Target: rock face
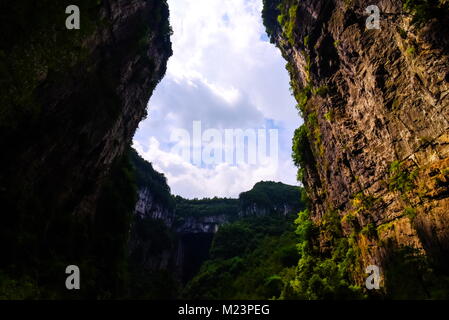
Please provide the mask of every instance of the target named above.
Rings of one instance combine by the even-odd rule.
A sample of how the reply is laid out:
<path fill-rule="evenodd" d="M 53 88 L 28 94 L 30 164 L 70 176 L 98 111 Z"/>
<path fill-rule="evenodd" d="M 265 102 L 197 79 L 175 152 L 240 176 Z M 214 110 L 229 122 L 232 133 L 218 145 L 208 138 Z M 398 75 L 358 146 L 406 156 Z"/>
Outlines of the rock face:
<path fill-rule="evenodd" d="M 443 1 L 436 17 L 430 15 L 418 21 L 416 8 L 410 7 L 405 12 L 401 0 L 364 1 L 322 0 L 302 0 L 298 1 L 266 1 L 264 17 L 271 38 L 281 50 L 287 61 L 298 106 L 305 120 L 305 126 L 296 133 L 297 163 L 302 166 L 300 175 L 310 198 L 312 220 L 318 225 L 329 210 L 337 211 L 342 219 L 342 225 L 346 235 L 368 228 L 375 231 L 367 234 L 357 234 L 357 244 L 360 249 L 359 261 L 361 266 L 374 265 L 386 266 L 390 247 L 406 246 L 416 248 L 447 268 L 449 253 L 449 157 L 449 30 L 446 21 L 449 16 Z M 377 5 L 380 10 L 380 29 L 367 29 L 366 22 L 369 14 L 364 10 L 371 5 Z M 353 274 L 358 283 L 362 283 L 365 275 Z M 321 250 L 326 252 L 326 240 L 321 238 Z M 276 10 L 278 3 L 285 7 Z"/>
<path fill-rule="evenodd" d="M 165 18 L 169 15 L 163 1 L 112 1 L 102 1 L 101 5 L 90 10 L 96 10 L 92 19 L 96 24 L 92 31 L 77 42 L 72 40 L 83 47 L 85 57 L 77 57 L 79 62 L 76 66 L 66 66 L 62 78 L 54 79 L 51 74 L 51 66 L 42 66 L 46 71 L 40 78 L 40 82 L 35 84 L 33 95 L 38 101 L 42 109 L 37 116 L 38 120 L 22 134 L 22 143 L 13 147 L 3 164 L 2 176 L 7 175 L 9 166 L 19 168 L 13 171 L 16 178 L 31 183 L 28 189 L 39 194 L 43 184 L 51 184 L 57 192 L 41 196 L 56 207 L 52 211 L 60 210 L 68 201 L 78 199 L 70 210 L 87 214 L 92 213 L 95 200 L 95 190 L 114 160 L 121 155 L 129 144 L 138 124 L 146 114 L 146 105 L 155 86 L 165 73 L 167 59 L 171 54 L 169 37 L 163 34 L 159 24 L 168 24 L 161 16 L 160 21 L 154 19 L 155 12 L 165 11 Z M 58 26 L 58 37 L 76 38 L 75 31 L 63 30 Z M 58 5 L 62 13 L 64 18 L 65 6 Z M 88 8 L 80 7 L 81 13 L 87 12 Z M 32 163 L 32 165 L 19 166 L 20 163 Z M 6 143 L 8 139 L 2 139 L 2 144 Z M 14 44 L 9 48 L 13 52 Z M 141 27 L 148 31 L 143 33 Z"/>
<path fill-rule="evenodd" d="M 21 258 L 36 261 L 36 256 L 51 256 L 62 251 L 81 253 L 84 243 L 75 243 L 80 236 L 94 248 L 95 228 L 100 224 L 96 214 L 101 189 L 113 166 L 128 147 L 138 124 L 146 114 L 146 107 L 153 90 L 165 73 L 167 60 L 172 53 L 168 17 L 168 6 L 164 0 L 125 0 L 79 1 L 81 30 L 69 30 L 65 28 L 66 8 L 72 2 L 48 0 L 43 2 L 35 1 L 25 4 L 24 0 L 2 5 L 2 31 L 6 33 L 1 45 L 1 78 L 0 147 L 3 151 L 0 163 L 0 199 L 6 210 L 2 210 L 1 243 L 7 245 L 3 255 L 5 263 L 22 263 Z M 55 239 L 66 232 L 65 241 L 71 241 L 75 249 L 65 247 Z M 76 230 L 78 222 L 85 230 Z M 26 235 L 17 238 L 14 234 Z"/>
<path fill-rule="evenodd" d="M 177 232 L 183 234 L 211 233 L 212 234 L 217 232 L 220 225 L 230 222 L 230 217 L 225 215 L 211 215 L 213 216 L 195 217 L 189 217 L 184 220 L 183 223 L 176 228 Z"/>
<path fill-rule="evenodd" d="M 141 219 L 156 219 L 161 220 L 170 229 L 173 225 L 175 214 L 174 209 L 168 208 L 162 204 L 156 201 L 151 188 L 147 187 L 142 188 L 144 189 L 139 189 L 138 194 L 138 199 L 135 210 L 135 214 Z"/>
<path fill-rule="evenodd" d="M 255 216 L 265 216 L 274 212 L 284 216 L 286 216 L 290 214 L 295 212 L 297 209 L 290 204 L 284 203 L 286 204 L 276 205 L 271 208 L 271 207 L 260 206 L 262 205 L 254 203 L 238 212 L 240 217 Z"/>
<path fill-rule="evenodd" d="M 174 270 L 174 263 L 173 253 L 176 244 L 175 237 L 173 233 L 173 225 L 175 217 L 175 204 L 165 177 L 164 175 L 154 170 L 151 164 L 139 156 L 136 151 L 131 150 L 130 153 L 131 162 L 134 168 L 137 182 L 137 191 L 138 197 L 133 214 L 128 249 L 131 262 L 137 268 L 141 269 L 146 272 L 165 270 Z"/>
<path fill-rule="evenodd" d="M 258 182 L 252 190 L 242 193 L 238 199 L 216 199 L 189 200 L 179 197 L 175 197 L 176 205 L 167 200 L 161 201 L 171 195 L 164 176 L 155 171 L 150 164 L 134 153 L 133 160 L 138 178 L 139 196 L 135 211 L 134 224 L 131 230 L 130 249 L 131 258 L 148 271 L 167 269 L 174 273 L 181 282 L 185 283 L 197 273 L 202 263 L 209 258 L 209 250 L 215 234 L 222 225 L 249 217 L 268 215 L 285 215 L 297 213 L 302 207 L 298 200 L 300 192 L 299 188 L 273 182 Z M 160 233 L 163 229 L 168 230 L 172 237 L 165 237 Z M 143 232 L 142 228 L 149 230 L 153 226 L 151 234 Z M 166 245 L 162 246 L 159 239 L 166 239 Z M 165 190 L 163 196 L 159 190 Z"/>
<path fill-rule="evenodd" d="M 199 270 L 203 262 L 207 260 L 209 256 L 209 251 L 215 234 L 221 226 L 234 220 L 235 218 L 235 212 L 230 212 L 227 214 L 213 214 L 197 216 L 187 216 L 177 223 L 175 227 L 175 232 L 177 236 L 177 240 L 176 251 L 174 252 L 176 273 L 181 281 L 184 284 L 194 277 Z"/>

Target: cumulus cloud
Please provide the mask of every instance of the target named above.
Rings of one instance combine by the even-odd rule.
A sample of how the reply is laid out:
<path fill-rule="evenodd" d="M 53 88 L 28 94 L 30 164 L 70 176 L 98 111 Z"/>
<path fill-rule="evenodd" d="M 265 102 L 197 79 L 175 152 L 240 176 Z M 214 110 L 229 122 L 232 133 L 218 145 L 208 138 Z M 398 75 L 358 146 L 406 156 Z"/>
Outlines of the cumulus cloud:
<path fill-rule="evenodd" d="M 134 146 L 145 159 L 153 163 L 155 168 L 166 175 L 173 193 L 187 197 L 236 196 L 241 192 L 249 189 L 259 180 L 272 180 L 295 184 L 296 171 L 291 160 L 291 140 L 294 129 L 300 125 L 300 119 L 294 107 L 295 103 L 289 92 L 289 80 L 284 61 L 278 49 L 268 42 L 261 19 L 262 0 L 169 0 L 171 22 L 174 32 L 172 39 L 174 56 L 169 60 L 167 74 L 155 91 L 149 103 L 148 118 L 140 124 L 139 129 L 134 138 Z M 203 128 L 230 129 L 256 129 L 263 128 L 279 130 L 279 160 L 256 165 L 228 163 L 220 163 L 213 166 L 198 166 L 170 151 L 174 144 L 169 139 L 174 130 L 185 129 L 191 133 L 193 122 L 199 120 Z"/>

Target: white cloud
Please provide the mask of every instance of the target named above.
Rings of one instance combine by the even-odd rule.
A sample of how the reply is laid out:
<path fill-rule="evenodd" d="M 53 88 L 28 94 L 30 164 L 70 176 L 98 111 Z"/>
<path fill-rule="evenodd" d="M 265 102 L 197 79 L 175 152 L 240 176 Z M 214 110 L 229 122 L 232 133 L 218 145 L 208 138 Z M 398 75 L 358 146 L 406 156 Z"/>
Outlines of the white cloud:
<path fill-rule="evenodd" d="M 142 122 L 134 139 L 135 146 L 144 158 L 152 162 L 155 168 L 166 175 L 173 192 L 186 197 L 223 196 L 235 196 L 251 187 L 260 180 L 272 180 L 295 184 L 296 171 L 291 160 L 291 139 L 294 129 L 300 125 L 300 119 L 294 107 L 295 103 L 289 92 L 289 80 L 284 61 L 278 49 L 264 40 L 265 30 L 261 20 L 262 0 L 169 0 L 171 21 L 174 32 L 172 39 L 174 54 L 168 64 L 167 75 L 159 85 L 149 103 L 149 117 Z M 205 128 L 225 129 L 229 128 L 254 129 L 266 127 L 278 128 L 280 137 L 279 163 L 255 166 L 245 165 L 220 164 L 213 167 L 198 167 L 170 152 L 170 133 L 177 128 L 192 130 L 193 120 L 200 120 Z"/>

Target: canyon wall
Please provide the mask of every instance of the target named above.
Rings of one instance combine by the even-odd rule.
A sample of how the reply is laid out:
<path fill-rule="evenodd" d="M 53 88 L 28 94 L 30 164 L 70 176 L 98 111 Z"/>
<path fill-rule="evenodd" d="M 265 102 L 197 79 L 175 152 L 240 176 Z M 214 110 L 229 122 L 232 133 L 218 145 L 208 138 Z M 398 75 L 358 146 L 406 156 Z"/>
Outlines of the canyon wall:
<path fill-rule="evenodd" d="M 73 3 L 69 1 L 20 1 L 1 3 L 0 71 L 2 82 L 0 89 L 0 146 L 2 153 L 0 160 L 0 194 L 2 223 L 0 229 L 2 256 L 0 268 L 10 269 L 19 277 L 25 274 L 38 274 L 36 281 L 47 284 L 61 279 L 51 279 L 52 274 L 60 274 L 64 265 L 80 264 L 91 259 L 90 255 L 94 250 L 101 270 L 108 269 L 107 254 L 115 259 L 123 254 L 121 249 L 126 241 L 128 207 L 135 204 L 129 166 L 125 154 L 139 122 L 146 116 L 146 107 L 153 90 L 165 73 L 167 61 L 172 53 L 170 39 L 171 31 L 168 19 L 168 6 L 164 0 L 125 0 L 78 1 L 81 23 L 80 30 L 66 28 L 66 7 Z M 97 285 L 97 294 L 103 290 Z"/>
<path fill-rule="evenodd" d="M 300 190 L 296 187 L 273 182 L 259 182 L 251 190 L 240 194 L 239 199 L 225 198 L 220 198 L 193 200 L 184 199 L 178 196 L 172 197 L 164 176 L 153 169 L 152 165 L 132 151 L 132 161 L 136 170 L 139 199 L 135 209 L 129 246 L 131 261 L 148 272 L 155 272 L 163 270 L 169 270 L 179 282 L 185 284 L 198 272 L 203 262 L 209 258 L 209 252 L 214 236 L 221 226 L 250 217 L 259 217 L 272 215 L 283 216 L 295 214 L 304 207 L 299 201 Z"/>
<path fill-rule="evenodd" d="M 373 1 L 313 0 L 265 1 L 263 16 L 271 39 L 281 50 L 290 73 L 292 90 L 298 103 L 297 108 L 306 123 L 295 132 L 293 152 L 296 164 L 300 167 L 298 174 L 306 189 L 310 202 L 310 218 L 321 231 L 316 239 L 322 255 L 332 252 L 332 241 L 321 226 L 327 224 L 329 215 L 336 214 L 340 220 L 343 236 L 354 240 L 359 265 L 351 275 L 358 285 L 363 283 L 365 278 L 364 268 L 369 265 L 379 265 L 388 273 L 391 249 L 407 247 L 427 256 L 441 271 L 449 266 L 449 130 L 449 38 L 447 1 L 423 1 L 420 7 L 413 1 L 387 0 Z M 367 17 L 374 12 L 365 9 L 371 5 L 377 5 L 380 10 L 380 29 L 367 29 Z"/>

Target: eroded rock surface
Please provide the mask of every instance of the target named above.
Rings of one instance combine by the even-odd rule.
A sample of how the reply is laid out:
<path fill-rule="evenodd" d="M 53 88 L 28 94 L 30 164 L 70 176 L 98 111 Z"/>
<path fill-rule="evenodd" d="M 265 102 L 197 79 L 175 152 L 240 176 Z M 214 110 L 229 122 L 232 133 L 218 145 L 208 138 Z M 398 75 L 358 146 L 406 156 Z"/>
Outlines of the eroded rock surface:
<path fill-rule="evenodd" d="M 281 50 L 287 61 L 292 80 L 291 84 L 306 124 L 303 134 L 303 143 L 298 147 L 303 168 L 300 172 L 311 202 L 312 218 L 318 226 L 328 211 L 337 211 L 342 219 L 342 225 L 346 235 L 371 227 L 374 232 L 357 235 L 357 243 L 361 251 L 361 266 L 386 264 L 389 247 L 409 246 L 418 249 L 447 266 L 449 254 L 449 205 L 448 190 L 449 168 L 449 41 L 447 24 L 448 12 L 440 9 L 440 18 L 429 18 L 420 24 L 412 23 L 412 15 L 404 11 L 402 1 L 396 0 L 370 1 L 302 0 L 298 1 L 265 1 L 268 29 L 272 39 Z M 367 14 L 364 10 L 370 5 L 377 5 L 380 10 L 380 30 L 366 28 Z M 281 12 L 275 6 L 280 3 L 287 7 L 291 16 L 275 19 Z M 321 249 L 326 251 L 326 240 L 321 238 Z M 294 23 L 294 28 L 289 31 L 288 19 Z M 354 275 L 361 284 L 364 275 Z"/>

